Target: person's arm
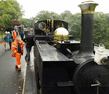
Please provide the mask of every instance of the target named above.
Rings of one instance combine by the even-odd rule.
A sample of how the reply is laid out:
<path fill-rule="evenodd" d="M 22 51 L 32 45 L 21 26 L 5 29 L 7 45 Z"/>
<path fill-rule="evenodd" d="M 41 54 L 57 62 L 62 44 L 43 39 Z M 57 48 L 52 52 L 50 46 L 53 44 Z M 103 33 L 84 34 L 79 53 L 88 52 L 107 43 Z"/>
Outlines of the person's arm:
<path fill-rule="evenodd" d="M 5 35 L 4 40 L 8 39 L 7 38 L 7 35 Z"/>
<path fill-rule="evenodd" d="M 35 43 L 34 38 L 35 38 L 34 35 L 32 35 L 33 41 L 32 40 L 33 44 L 32 46 L 34 46 Z"/>
<path fill-rule="evenodd" d="M 28 38 L 29 37 L 27 37 L 22 40 L 25 42 L 27 42 Z"/>
<path fill-rule="evenodd" d="M 25 45 L 23 41 L 22 40 L 21 46 L 22 44 L 21 49 L 21 55 L 23 55 L 23 49 L 24 45 Z"/>
<path fill-rule="evenodd" d="M 13 32 L 14 31 L 11 31 L 12 33 L 11 33 L 13 37 Z"/>
<path fill-rule="evenodd" d="M 17 53 L 17 51 L 16 51 L 14 43 L 13 42 L 11 48 L 13 53 Z"/>
<path fill-rule="evenodd" d="M 12 38 L 11 34 L 10 33 L 9 38 Z"/>

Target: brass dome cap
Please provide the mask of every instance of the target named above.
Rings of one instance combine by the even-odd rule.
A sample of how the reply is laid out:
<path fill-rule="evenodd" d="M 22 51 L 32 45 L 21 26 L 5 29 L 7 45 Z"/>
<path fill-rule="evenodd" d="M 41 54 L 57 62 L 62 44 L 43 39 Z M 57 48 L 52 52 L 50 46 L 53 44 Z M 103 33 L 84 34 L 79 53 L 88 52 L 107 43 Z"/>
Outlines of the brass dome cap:
<path fill-rule="evenodd" d="M 69 34 L 68 30 L 62 27 L 60 27 L 56 29 L 54 33 L 54 39 L 61 40 L 68 40 L 69 38 Z"/>

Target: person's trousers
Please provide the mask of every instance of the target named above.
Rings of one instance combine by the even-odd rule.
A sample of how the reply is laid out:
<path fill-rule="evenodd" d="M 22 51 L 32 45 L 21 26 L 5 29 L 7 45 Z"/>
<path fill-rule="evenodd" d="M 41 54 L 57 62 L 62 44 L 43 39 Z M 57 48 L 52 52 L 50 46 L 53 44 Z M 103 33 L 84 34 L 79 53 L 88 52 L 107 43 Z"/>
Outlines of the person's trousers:
<path fill-rule="evenodd" d="M 11 50 L 11 42 L 9 42 L 9 46 Z"/>
<path fill-rule="evenodd" d="M 31 46 L 30 48 L 26 48 L 27 53 L 25 57 L 25 60 L 27 57 L 29 61 L 30 60 L 30 56 Z"/>
<path fill-rule="evenodd" d="M 5 50 L 9 49 L 9 43 L 7 42 L 5 42 Z"/>
<path fill-rule="evenodd" d="M 23 36 L 21 34 L 21 40 L 23 40 Z"/>
<path fill-rule="evenodd" d="M 13 43 L 15 40 L 16 39 L 12 39 Z"/>
<path fill-rule="evenodd" d="M 20 62 L 21 55 L 22 54 L 17 52 L 16 55 L 16 64 L 17 66 L 21 66 L 21 60 Z"/>

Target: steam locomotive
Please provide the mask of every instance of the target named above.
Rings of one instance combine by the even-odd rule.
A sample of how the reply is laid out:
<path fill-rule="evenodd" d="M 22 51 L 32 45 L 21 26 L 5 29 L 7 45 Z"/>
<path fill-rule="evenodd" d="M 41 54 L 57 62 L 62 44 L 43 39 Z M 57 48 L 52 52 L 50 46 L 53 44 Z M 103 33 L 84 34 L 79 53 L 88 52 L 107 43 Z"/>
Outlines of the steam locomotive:
<path fill-rule="evenodd" d="M 108 61 L 108 56 L 105 56 L 101 50 L 101 54 L 97 53 L 94 49 L 93 36 L 93 30 L 94 26 L 93 25 L 94 17 L 94 13 L 95 7 L 99 4 L 92 2 L 94 1 L 87 1 L 85 2 L 81 2 L 83 3 L 78 6 L 80 7 L 82 12 L 81 15 L 82 20 L 81 21 L 82 32 L 81 33 L 81 40 L 80 42 L 76 41 L 69 35 L 68 30 L 68 23 L 64 21 L 51 19 L 36 22 L 35 25 L 34 32 L 35 30 L 35 37 L 34 56 L 35 72 L 36 76 L 37 92 L 39 94 L 109 94 L 109 66 L 106 60 Z M 96 58 L 95 56 L 102 57 L 100 58 L 94 59 Z"/>

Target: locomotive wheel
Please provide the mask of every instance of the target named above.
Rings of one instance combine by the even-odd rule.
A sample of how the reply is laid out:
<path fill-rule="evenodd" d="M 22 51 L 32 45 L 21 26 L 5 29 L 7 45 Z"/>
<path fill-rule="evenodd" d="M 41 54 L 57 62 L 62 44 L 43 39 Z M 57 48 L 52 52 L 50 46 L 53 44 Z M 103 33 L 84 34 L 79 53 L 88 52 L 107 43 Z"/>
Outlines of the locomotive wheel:
<path fill-rule="evenodd" d="M 73 76 L 73 80 L 75 85 L 74 86 L 74 87 L 76 94 L 109 94 L 109 79 L 108 81 L 109 77 L 109 66 L 99 65 L 98 65 L 93 61 L 95 60 L 89 60 L 85 62 L 78 66 Z M 98 81 L 98 83 L 95 82 Z"/>

